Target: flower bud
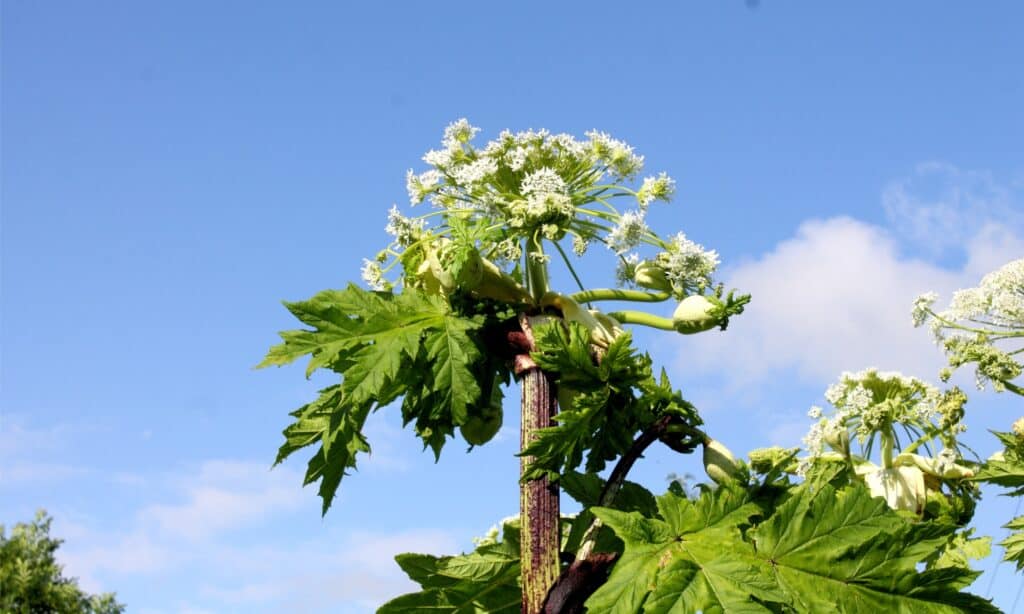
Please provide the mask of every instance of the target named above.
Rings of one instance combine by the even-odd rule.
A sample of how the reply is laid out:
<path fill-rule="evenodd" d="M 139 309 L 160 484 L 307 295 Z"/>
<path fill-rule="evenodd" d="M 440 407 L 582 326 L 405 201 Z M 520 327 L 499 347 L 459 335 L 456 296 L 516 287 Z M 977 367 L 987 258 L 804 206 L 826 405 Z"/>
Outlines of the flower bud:
<path fill-rule="evenodd" d="M 660 266 L 652 262 L 645 260 L 635 265 L 633 277 L 634 281 L 638 286 L 661 292 L 672 292 L 672 286 L 666 276 L 664 269 Z"/>
<path fill-rule="evenodd" d="M 717 314 L 720 305 L 703 295 L 691 295 L 680 302 L 673 315 L 673 323 L 676 331 L 685 334 L 693 334 L 709 330 L 720 324 L 720 318 Z"/>
<path fill-rule="evenodd" d="M 735 481 L 739 474 L 739 468 L 734 457 L 727 447 L 715 440 L 709 438 L 704 441 L 703 456 L 703 462 L 706 473 L 712 480 L 718 484 Z"/>
<path fill-rule="evenodd" d="M 873 497 L 883 497 L 890 508 L 896 510 L 904 510 L 918 514 L 922 513 L 926 500 L 927 494 L 923 472 L 917 466 L 902 466 L 889 469 L 877 468 L 863 474 L 864 481 Z"/>

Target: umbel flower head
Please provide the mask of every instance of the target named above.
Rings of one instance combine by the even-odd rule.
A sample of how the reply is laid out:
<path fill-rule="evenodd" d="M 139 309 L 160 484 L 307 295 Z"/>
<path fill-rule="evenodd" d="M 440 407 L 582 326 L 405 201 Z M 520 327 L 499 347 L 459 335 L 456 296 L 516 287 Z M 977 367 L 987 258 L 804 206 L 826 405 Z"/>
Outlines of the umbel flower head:
<path fill-rule="evenodd" d="M 461 118 L 445 128 L 440 148 L 426 152 L 422 159 L 429 168 L 418 172 L 411 169 L 406 173 L 406 188 L 413 207 L 428 201 L 434 209 L 418 217 L 405 217 L 396 207 L 390 212 L 387 230 L 395 239 L 378 260 L 364 267 L 364 279 L 374 288 L 390 287 L 397 283 L 416 285 L 423 270 L 422 264 L 433 253 L 443 267 L 452 263 L 457 270 L 467 250 L 476 250 L 483 258 L 500 266 L 520 263 L 530 243 L 567 241 L 572 250 L 557 250 L 582 256 L 591 244 L 602 243 L 615 254 L 628 275 L 619 277 L 624 285 L 635 285 L 631 265 L 641 261 L 637 249 L 651 249 L 653 253 L 644 261 L 667 280 L 666 289 L 678 298 L 709 289 L 718 261 L 717 254 L 698 245 L 681 232 L 664 240 L 650 229 L 645 218 L 652 202 L 669 202 L 676 192 L 676 182 L 664 172 L 638 180 L 645 161 L 627 144 L 603 132 L 591 131 L 582 140 L 567 134 L 553 134 L 545 130 L 502 131 L 496 139 L 477 146 L 475 141 L 480 130 Z M 546 263 L 551 257 L 532 249 L 531 258 Z M 440 238 L 451 240 L 452 245 L 438 251 Z M 397 278 L 387 278 L 392 271 L 401 273 Z"/>
<path fill-rule="evenodd" d="M 953 369 L 972 362 L 975 366 L 975 380 L 980 390 L 990 383 L 996 391 L 1010 390 L 1024 396 L 1024 390 L 1012 381 L 1020 376 L 1023 369 L 1019 357 L 1024 348 L 1024 258 L 1007 263 L 999 269 L 984 276 L 977 287 L 958 290 L 945 310 L 936 311 L 932 308 L 939 296 L 934 293 L 921 294 L 913 303 L 912 320 L 915 327 L 928 323 L 935 339 L 946 351 L 950 366 L 940 374 L 944 380 L 950 377 Z"/>
<path fill-rule="evenodd" d="M 805 473 L 818 461 L 840 461 L 848 463 L 874 494 L 885 498 L 892 508 L 921 513 L 927 494 L 926 483 L 937 480 L 952 480 L 969 477 L 970 471 L 958 464 L 961 457 L 957 437 L 967 429 L 962 421 L 966 396 L 957 388 L 943 392 L 919 379 L 896 372 L 885 372 L 870 368 L 857 373 L 844 373 L 838 382 L 828 388 L 824 396 L 834 409 L 828 416 L 821 407 L 812 407 L 807 415 L 815 421 L 803 441 L 808 454 L 799 464 L 798 473 Z M 853 455 L 851 441 L 859 442 L 859 455 Z M 916 454 L 922 447 L 930 456 Z M 871 461 L 876 450 L 879 463 Z"/>

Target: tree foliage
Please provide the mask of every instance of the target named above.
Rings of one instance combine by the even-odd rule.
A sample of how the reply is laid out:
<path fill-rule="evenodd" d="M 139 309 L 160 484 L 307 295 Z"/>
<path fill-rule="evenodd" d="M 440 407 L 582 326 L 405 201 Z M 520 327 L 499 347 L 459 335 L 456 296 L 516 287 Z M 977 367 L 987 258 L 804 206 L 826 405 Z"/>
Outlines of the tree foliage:
<path fill-rule="evenodd" d="M 42 613 L 69 614 L 121 614 L 125 609 L 123 605 L 117 602 L 113 593 L 94 595 L 88 594 L 79 587 L 76 579 L 64 577 L 62 566 L 56 561 L 56 552 L 63 541 L 50 536 L 51 519 L 44 511 L 39 511 L 33 521 L 26 523 L 17 523 L 8 534 L 0 525 L 0 611 L 12 614 L 33 614 Z"/>

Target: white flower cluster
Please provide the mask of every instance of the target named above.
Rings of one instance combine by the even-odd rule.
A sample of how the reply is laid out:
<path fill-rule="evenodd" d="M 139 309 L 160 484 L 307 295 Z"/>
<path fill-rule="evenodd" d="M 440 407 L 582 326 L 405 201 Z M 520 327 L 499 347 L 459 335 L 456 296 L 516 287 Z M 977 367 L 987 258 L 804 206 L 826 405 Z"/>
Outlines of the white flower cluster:
<path fill-rule="evenodd" d="M 415 205 L 420 203 L 437 189 L 442 179 L 442 174 L 436 170 L 430 170 L 418 175 L 416 175 L 412 169 L 408 169 L 406 176 L 406 185 L 411 204 Z"/>
<path fill-rule="evenodd" d="M 616 272 L 616 277 L 617 283 L 621 286 L 635 286 L 634 278 L 637 265 L 641 262 L 639 254 L 633 253 L 620 257 Z"/>
<path fill-rule="evenodd" d="M 978 287 L 958 290 L 954 294 L 948 309 L 935 313 L 931 324 L 938 337 L 942 337 L 941 329 L 951 322 L 968 321 L 980 324 L 1019 330 L 1024 330 L 1024 258 L 1010 262 L 983 277 Z M 914 323 L 917 327 L 924 323 L 937 297 L 933 292 L 919 296 L 915 301 L 912 313 Z"/>
<path fill-rule="evenodd" d="M 384 278 L 382 268 L 378 262 L 364 259 L 361 274 L 363 279 L 372 290 L 381 291 L 388 289 L 388 283 Z"/>
<path fill-rule="evenodd" d="M 844 433 L 852 434 L 863 444 L 877 433 L 890 430 L 897 436 L 895 429 L 899 425 L 922 431 L 944 430 L 951 437 L 967 429 L 961 421 L 963 400 L 958 403 L 948 401 L 958 396 L 941 394 L 937 388 L 919 379 L 896 372 L 885 372 L 870 368 L 857 373 L 844 372 L 837 383 L 826 389 L 825 398 L 836 410 L 829 416 L 824 416 L 821 407 L 812 407 L 807 415 L 816 421 L 803 440 L 812 460 L 825 452 L 828 444 Z"/>
<path fill-rule="evenodd" d="M 1019 393 L 1021 389 L 1009 381 L 1021 376 L 1024 366 L 1015 356 L 1024 349 L 1019 343 L 1024 335 L 1024 259 L 1017 259 L 984 276 L 978 287 L 958 290 L 954 295 L 947 309 L 939 311 L 932 309 L 938 295 L 931 293 L 921 295 L 913 302 L 912 317 L 915 327 L 927 322 L 936 342 L 944 347 L 949 358 L 950 367 L 956 368 L 967 363 L 974 363 L 976 386 L 982 390 L 989 382 L 998 392 L 1010 388 Z M 942 379 L 948 379 L 953 370 L 948 367 L 941 372 Z M 1016 347 L 1004 345 L 1016 342 Z"/>
<path fill-rule="evenodd" d="M 596 130 L 585 133 L 590 140 L 589 150 L 596 159 L 612 177 L 618 180 L 631 180 L 643 169 L 643 157 L 635 155 L 632 147 L 618 140 L 614 139 L 607 134 Z"/>
<path fill-rule="evenodd" d="M 929 314 L 929 311 L 939 296 L 934 292 L 928 292 L 917 297 L 914 301 L 912 309 L 912 322 L 915 327 L 921 326 L 926 320 Z"/>
<path fill-rule="evenodd" d="M 582 142 L 567 134 L 552 134 L 546 130 L 529 130 L 516 133 L 505 131 L 481 148 L 473 148 L 472 141 L 480 130 L 463 118 L 446 127 L 441 149 L 427 152 L 422 159 L 434 169 L 418 175 L 411 172 L 407 175 L 407 185 L 411 201 L 416 204 L 431 195 L 449 188 L 473 200 L 488 192 L 502 199 L 549 193 L 567 195 L 594 185 L 606 175 L 616 181 L 633 180 L 643 167 L 643 158 L 633 153 L 632 147 L 602 132 L 594 131 L 586 133 L 588 140 Z M 675 188 L 675 182 L 663 172 L 657 177 L 646 178 L 637 194 L 638 201 L 643 208 L 653 200 L 670 200 Z M 506 180 L 511 176 L 522 184 L 509 185 Z M 501 179 L 494 176 L 501 170 L 509 171 Z"/>
<path fill-rule="evenodd" d="M 565 180 L 553 169 L 546 167 L 542 167 L 530 173 L 526 174 L 521 183 L 521 194 L 525 196 L 534 196 L 549 193 L 553 193 L 563 195 L 567 195 L 567 186 Z"/>
<path fill-rule="evenodd" d="M 659 200 L 669 203 L 675 192 L 675 181 L 663 172 L 657 177 L 646 177 L 637 193 L 637 201 L 642 209 L 646 209 L 652 201 Z"/>
<path fill-rule="evenodd" d="M 514 526 L 520 522 L 520 515 L 514 515 L 503 518 L 496 524 L 491 526 L 483 537 L 476 537 L 472 538 L 473 544 L 477 547 L 494 544 L 498 542 L 505 526 L 510 525 Z"/>
<path fill-rule="evenodd" d="M 553 134 L 546 130 L 504 131 L 481 147 L 473 144 L 480 130 L 463 118 L 446 126 L 440 148 L 426 153 L 422 159 L 431 167 L 423 172 L 406 171 L 406 188 L 412 206 L 429 200 L 443 216 L 431 231 L 441 235 L 454 226 L 447 224 L 450 213 L 473 229 L 475 240 L 489 258 L 510 263 L 522 258 L 524 239 L 540 236 L 554 242 L 571 235 L 573 253 L 580 257 L 592 242 L 601 241 L 620 256 L 644 243 L 662 247 L 657 263 L 680 295 L 708 286 L 719 256 L 679 235 L 666 242 L 651 233 L 644 218 L 652 201 L 671 201 L 677 185 L 665 172 L 644 178 L 638 187 L 623 184 L 637 180 L 645 161 L 627 144 L 595 129 L 579 140 L 568 134 Z M 389 214 L 387 232 L 394 237 L 392 247 L 411 248 L 428 233 L 421 220 L 434 212 L 412 221 L 393 209 Z M 364 267 L 364 277 L 374 288 L 387 284 L 382 275 L 393 267 L 376 265 Z M 617 208 L 618 198 L 635 197 L 638 209 L 627 212 Z"/>
<path fill-rule="evenodd" d="M 606 237 L 607 246 L 618 254 L 622 254 L 639 245 L 649 230 L 641 211 L 630 211 L 621 216 L 618 223 Z"/>
<path fill-rule="evenodd" d="M 385 228 L 387 233 L 395 237 L 395 241 L 401 246 L 406 247 L 417 241 L 422 235 L 425 222 L 422 218 L 409 218 L 402 215 L 395 205 L 389 210 L 388 219 L 388 223 Z"/>
<path fill-rule="evenodd" d="M 713 250 L 707 250 L 702 246 L 688 239 L 684 233 L 680 232 L 672 238 L 667 250 L 661 253 L 655 258 L 655 262 L 665 271 L 666 278 L 671 282 L 674 292 L 679 295 L 701 292 L 707 287 L 711 285 L 712 275 L 719 265 L 719 258 L 717 252 Z"/>

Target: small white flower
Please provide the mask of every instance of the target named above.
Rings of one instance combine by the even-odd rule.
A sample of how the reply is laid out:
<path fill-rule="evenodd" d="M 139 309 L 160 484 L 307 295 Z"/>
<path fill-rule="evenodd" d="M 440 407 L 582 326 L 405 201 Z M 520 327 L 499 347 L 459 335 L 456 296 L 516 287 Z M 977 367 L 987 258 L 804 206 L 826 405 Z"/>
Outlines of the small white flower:
<path fill-rule="evenodd" d="M 933 292 L 918 295 L 913 304 L 912 313 L 912 321 L 914 326 L 918 327 L 922 325 L 928 317 L 928 313 L 934 303 L 939 296 Z"/>
<path fill-rule="evenodd" d="M 430 165 L 440 169 L 444 169 L 448 167 L 452 164 L 453 154 L 451 150 L 446 149 L 444 150 L 432 150 L 427 152 L 422 158 L 423 161 Z"/>
<path fill-rule="evenodd" d="M 509 238 L 501 241 L 497 244 L 496 248 L 499 258 L 511 262 L 516 262 L 522 257 L 522 248 L 519 241 Z"/>
<path fill-rule="evenodd" d="M 424 224 L 424 219 L 413 219 L 403 216 L 399 211 L 396 205 L 389 210 L 388 219 L 388 223 L 385 228 L 385 231 L 395 237 L 397 243 L 403 246 L 410 245 L 420 238 Z"/>
<path fill-rule="evenodd" d="M 624 214 L 620 217 L 618 225 L 609 233 L 606 240 L 609 248 L 619 254 L 623 253 L 640 244 L 644 235 L 648 230 L 643 214 L 639 211 L 632 211 Z"/>
<path fill-rule="evenodd" d="M 646 177 L 637 193 L 637 198 L 638 202 L 642 208 L 646 208 L 652 201 L 659 200 L 666 202 L 670 201 L 675 192 L 675 181 L 663 172 L 657 177 Z"/>
<path fill-rule="evenodd" d="M 554 170 L 548 167 L 544 167 L 527 174 L 523 179 L 521 184 L 520 191 L 523 196 L 545 193 L 566 194 L 567 188 L 565 180 Z"/>
<path fill-rule="evenodd" d="M 812 406 L 809 410 L 807 414 L 809 418 L 816 419 L 820 419 L 822 416 L 822 408 L 818 406 Z"/>
<path fill-rule="evenodd" d="M 440 182 L 442 178 L 441 173 L 435 170 L 429 170 L 417 176 L 410 168 L 406 175 L 406 186 L 412 206 L 421 203 L 434 189 Z"/>
<path fill-rule="evenodd" d="M 635 155 L 632 148 L 621 141 L 614 139 L 605 133 L 597 131 L 590 131 L 585 134 L 590 138 L 589 146 L 590 152 L 598 162 L 604 165 L 612 176 L 621 180 L 633 179 L 643 168 L 643 157 Z"/>
<path fill-rule="evenodd" d="M 711 284 L 711 277 L 719 263 L 718 253 L 713 250 L 706 250 L 700 245 L 688 239 L 681 231 L 669 243 L 667 251 L 660 253 L 655 259 L 656 263 L 663 268 L 668 279 L 672 284 L 677 294 L 687 294 L 697 291 L 701 291 Z"/>
<path fill-rule="evenodd" d="M 361 274 L 363 279 L 372 290 L 381 291 L 387 289 L 387 284 L 383 277 L 383 273 L 379 263 L 368 259 L 364 259 Z"/>
<path fill-rule="evenodd" d="M 634 285 L 635 268 L 640 261 L 640 256 L 636 253 L 631 253 L 619 259 L 616 271 L 616 277 L 617 283 L 621 286 L 630 286 Z"/>
<path fill-rule="evenodd" d="M 454 168 L 452 172 L 456 182 L 462 186 L 470 189 L 477 184 L 481 183 L 489 176 L 497 172 L 498 168 L 497 162 L 491 158 L 483 157 L 466 164 Z"/>
<path fill-rule="evenodd" d="M 583 256 L 587 250 L 589 245 L 589 241 L 578 235 L 574 235 L 572 241 L 574 254 L 577 256 Z"/>
<path fill-rule="evenodd" d="M 464 118 L 460 118 L 446 127 L 442 143 L 446 149 L 451 150 L 460 147 L 473 139 L 480 129 L 469 124 L 468 120 Z"/>
<path fill-rule="evenodd" d="M 521 146 L 513 149 L 506 155 L 506 161 L 511 171 L 519 171 L 524 167 L 527 161 L 529 153 L 527 148 Z"/>

